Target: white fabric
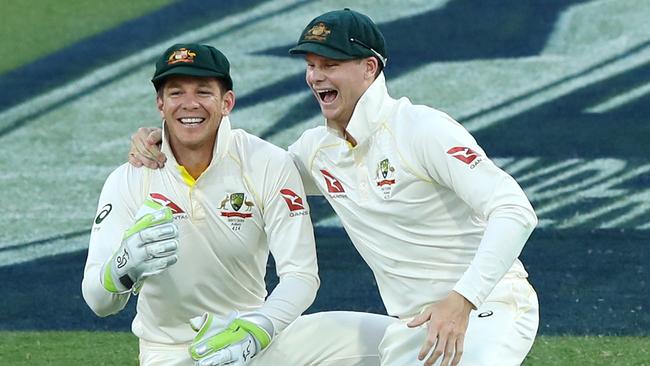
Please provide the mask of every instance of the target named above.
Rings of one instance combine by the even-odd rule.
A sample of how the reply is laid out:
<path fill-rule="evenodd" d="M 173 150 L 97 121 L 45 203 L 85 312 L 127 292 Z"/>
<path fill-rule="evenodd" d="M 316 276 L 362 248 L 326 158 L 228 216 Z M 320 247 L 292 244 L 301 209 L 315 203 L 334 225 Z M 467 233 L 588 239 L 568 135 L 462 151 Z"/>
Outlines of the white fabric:
<path fill-rule="evenodd" d="M 358 142 L 354 148 L 335 129 L 318 127 L 307 131 L 289 148 L 307 187 L 315 187 L 329 202 L 340 218 L 354 245 L 373 271 L 384 303 L 389 314 L 401 317 L 414 316 L 424 305 L 445 298 L 454 288 L 478 308 L 502 277 L 526 277 L 527 273 L 517 258 L 525 242 L 536 224 L 536 216 L 526 196 L 514 179 L 493 164 L 473 138 L 462 126 L 445 114 L 429 107 L 414 105 L 406 98 L 395 100 L 388 95 L 382 73 L 359 100 L 346 132 Z"/>
<path fill-rule="evenodd" d="M 211 164 L 194 183 L 187 173 L 179 167 L 165 139 L 163 149 L 169 160 L 163 169 L 135 168 L 128 164 L 119 167 L 108 177 L 99 200 L 98 213 L 110 203 L 112 210 L 101 220 L 97 219 L 92 231 L 82 287 L 84 298 L 93 311 L 102 316 L 120 312 L 129 296 L 109 294 L 100 284 L 100 268 L 119 246 L 124 231 L 132 225 L 135 213 L 147 196 L 172 208 L 179 233 L 178 262 L 166 271 L 145 281 L 138 298 L 137 314 L 132 324 L 133 333 L 145 341 L 170 345 L 191 342 L 195 335 L 188 322 L 190 318 L 208 311 L 223 316 L 234 310 L 244 313 L 252 311 L 262 312 L 273 321 L 276 332 L 281 331 L 312 303 L 319 284 L 312 228 L 307 204 L 299 176 L 289 155 L 280 149 L 241 130 L 231 130 L 228 118 L 224 118 L 219 128 L 217 142 Z M 264 278 L 269 250 L 273 254 L 280 281 L 267 302 Z M 244 194 L 233 200 L 231 194 Z M 290 207 L 287 197 L 292 199 Z"/>
<path fill-rule="evenodd" d="M 303 366 L 375 366 L 379 364 L 378 346 L 381 341 L 386 327 L 398 321 L 393 318 L 374 314 L 351 312 L 324 312 L 301 316 L 274 339 L 270 345 L 252 360 L 249 366 L 275 366 L 280 365 Z M 187 350 L 188 345 L 174 346 L 162 345 L 140 340 L 140 364 L 144 366 L 164 365 L 168 366 L 194 366 Z"/>
<path fill-rule="evenodd" d="M 464 343 L 464 352 L 461 358 L 460 366 L 513 366 L 520 365 L 532 347 L 538 326 L 538 302 L 536 294 L 525 278 L 511 278 L 500 282 L 482 305 L 470 313 L 469 323 Z M 417 356 L 424 342 L 427 332 L 426 325 L 411 329 L 405 325 L 413 318 L 406 318 L 389 326 L 380 345 L 381 353 L 381 366 L 419 365 L 423 363 L 417 361 Z M 434 365 L 441 365 L 442 357 Z"/>

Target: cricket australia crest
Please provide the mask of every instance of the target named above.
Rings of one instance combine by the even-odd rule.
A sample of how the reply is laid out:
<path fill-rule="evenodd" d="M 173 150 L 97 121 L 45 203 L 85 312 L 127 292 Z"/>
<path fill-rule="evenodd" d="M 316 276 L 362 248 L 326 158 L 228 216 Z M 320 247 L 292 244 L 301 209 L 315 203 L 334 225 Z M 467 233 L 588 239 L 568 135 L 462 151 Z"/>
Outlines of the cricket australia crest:
<path fill-rule="evenodd" d="M 246 199 L 246 194 L 241 192 L 237 193 L 226 194 L 224 198 L 220 203 L 218 208 L 222 217 L 225 217 L 230 224 L 233 231 L 237 231 L 241 229 L 241 225 L 245 222 L 245 220 L 253 217 L 252 209 L 255 205 L 253 201 Z"/>
<path fill-rule="evenodd" d="M 322 22 L 320 22 L 309 29 L 303 36 L 303 40 L 310 40 L 325 41 L 331 32 L 327 25 Z"/>
<path fill-rule="evenodd" d="M 177 63 L 193 63 L 196 56 L 196 52 L 189 50 L 185 48 L 183 48 L 174 51 L 168 58 L 167 63 L 169 65 Z"/>
<path fill-rule="evenodd" d="M 396 183 L 395 176 L 395 169 L 390 163 L 387 158 L 380 161 L 377 166 L 375 179 L 376 185 L 382 193 L 384 199 L 390 198 L 392 194 L 392 186 Z"/>

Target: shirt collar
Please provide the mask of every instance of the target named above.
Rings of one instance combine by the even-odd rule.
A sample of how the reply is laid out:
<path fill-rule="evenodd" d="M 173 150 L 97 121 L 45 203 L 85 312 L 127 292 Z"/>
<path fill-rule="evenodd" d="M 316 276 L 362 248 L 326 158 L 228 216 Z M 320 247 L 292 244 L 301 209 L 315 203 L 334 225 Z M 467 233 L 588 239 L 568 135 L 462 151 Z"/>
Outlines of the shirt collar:
<path fill-rule="evenodd" d="M 379 75 L 361 97 L 357 103 L 346 129 L 347 133 L 355 139 L 358 144 L 362 144 L 374 131 L 381 123 L 385 122 L 391 109 L 395 101 L 388 94 L 385 81 L 384 73 L 382 71 Z"/>

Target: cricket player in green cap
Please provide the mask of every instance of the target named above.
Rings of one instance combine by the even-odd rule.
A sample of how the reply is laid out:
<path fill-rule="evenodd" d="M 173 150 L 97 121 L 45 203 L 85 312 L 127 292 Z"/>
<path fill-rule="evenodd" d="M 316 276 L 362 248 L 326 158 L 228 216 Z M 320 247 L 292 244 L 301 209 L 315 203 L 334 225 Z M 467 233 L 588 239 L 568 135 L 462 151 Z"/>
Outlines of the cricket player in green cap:
<path fill-rule="evenodd" d="M 198 44 L 176 44 L 167 49 L 158 59 L 152 81 L 157 93 L 157 107 L 163 119 L 162 151 L 169 159 L 167 166 L 156 170 L 124 164 L 110 174 L 100 196 L 97 215 L 92 230 L 82 286 L 84 299 L 96 315 L 105 316 L 121 311 L 132 294 L 138 294 L 136 315 L 131 330 L 139 339 L 141 365 L 344 365 L 374 365 L 378 363 L 378 346 L 383 332 L 392 319 L 377 315 L 351 312 L 331 312 L 300 316 L 314 300 L 319 283 L 310 213 L 299 174 L 289 154 L 275 146 L 230 125 L 229 115 L 236 103 L 228 59 L 214 47 Z M 269 252 L 274 256 L 279 283 L 268 297 L 264 280 Z"/>

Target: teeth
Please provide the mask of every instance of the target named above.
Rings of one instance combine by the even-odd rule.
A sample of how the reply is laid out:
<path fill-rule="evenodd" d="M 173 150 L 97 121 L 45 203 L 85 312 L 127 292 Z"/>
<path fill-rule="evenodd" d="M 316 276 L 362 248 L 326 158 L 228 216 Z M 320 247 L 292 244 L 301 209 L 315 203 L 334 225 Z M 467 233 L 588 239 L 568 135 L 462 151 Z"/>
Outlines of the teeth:
<path fill-rule="evenodd" d="M 326 96 L 330 93 L 339 93 L 334 89 L 324 89 L 320 90 L 316 90 L 316 92 L 318 95 L 321 101 L 325 101 Z"/>
<path fill-rule="evenodd" d="M 180 121 L 185 124 L 191 124 L 200 123 L 204 121 L 204 118 L 192 117 L 190 118 L 181 118 Z"/>

